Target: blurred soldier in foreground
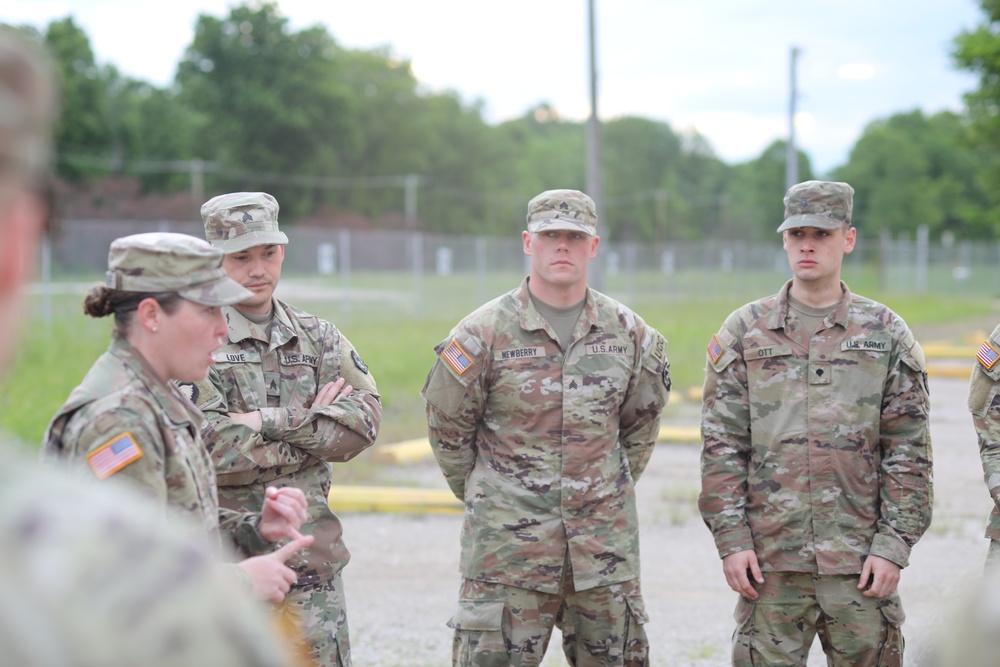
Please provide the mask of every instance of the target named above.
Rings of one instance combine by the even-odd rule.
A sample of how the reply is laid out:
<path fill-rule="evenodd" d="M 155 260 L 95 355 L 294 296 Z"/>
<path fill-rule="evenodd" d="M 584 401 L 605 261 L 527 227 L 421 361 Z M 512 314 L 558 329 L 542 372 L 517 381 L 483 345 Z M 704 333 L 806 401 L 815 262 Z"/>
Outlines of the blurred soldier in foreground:
<path fill-rule="evenodd" d="M 81 666 L 124 667 L 178 667 L 194 665 L 265 666 L 287 664 L 260 610 L 229 578 L 221 577 L 215 558 L 205 542 L 164 523 L 161 511 L 127 488 L 110 485 L 99 487 L 20 459 L 8 446 L 0 472 L 0 664 L 23 667 Z M 35 48 L 8 29 L 0 28 L 0 239 L 0 366 L 6 367 L 20 319 L 20 289 L 31 273 L 46 209 L 39 191 L 44 175 L 56 100 L 49 65 Z"/>
<path fill-rule="evenodd" d="M 571 665 L 647 665 L 649 649 L 643 625 L 647 619 L 641 595 L 635 483 L 647 465 L 671 385 L 664 338 L 627 307 L 587 287 L 587 270 L 598 249 L 596 206 L 588 196 L 575 190 L 552 190 L 530 200 L 522 249 L 530 258 L 529 274 L 519 287 L 468 315 L 436 348 L 438 358 L 423 387 L 431 445 L 453 493 L 466 504 L 461 563 L 463 577 L 457 610 L 448 625 L 454 629 L 453 665 L 540 665 L 554 625 L 562 627 L 564 654 Z"/>
<path fill-rule="evenodd" d="M 309 504 L 309 523 L 303 527 L 316 541 L 293 563 L 298 579 L 285 599 L 285 609 L 298 618 L 316 664 L 322 667 L 343 667 L 351 664 L 345 599 L 341 573 L 350 556 L 342 540 L 342 526 L 327 504 L 331 483 L 330 462 L 346 462 L 374 443 L 380 423 L 382 409 L 374 379 L 354 347 L 332 324 L 278 300 L 273 295 L 279 281 L 287 236 L 278 229 L 278 203 L 267 193 L 233 193 L 215 197 L 201 207 L 207 241 L 225 254 L 223 265 L 231 278 L 253 293 L 250 298 L 223 310 L 229 328 L 222 347 L 214 355 L 215 363 L 206 380 L 192 387 L 193 397 L 210 422 L 203 436 L 218 472 L 220 505 L 236 510 L 259 512 L 268 486 L 295 486 L 305 491 Z"/>
<path fill-rule="evenodd" d="M 930 523 L 932 502 L 931 449 L 928 425 L 929 402 L 922 350 L 903 321 L 886 306 L 852 294 L 840 278 L 843 256 L 855 248 L 856 230 L 851 224 L 853 189 L 846 183 L 809 181 L 792 186 L 785 196 L 785 220 L 779 227 L 794 277 L 775 295 L 749 304 L 732 313 L 710 341 L 703 398 L 701 512 L 714 537 L 728 585 L 741 596 L 736 607 L 733 665 L 804 665 L 816 634 L 834 667 L 901 666 L 903 643 L 900 627 L 905 617 L 895 588 L 912 548 Z"/>

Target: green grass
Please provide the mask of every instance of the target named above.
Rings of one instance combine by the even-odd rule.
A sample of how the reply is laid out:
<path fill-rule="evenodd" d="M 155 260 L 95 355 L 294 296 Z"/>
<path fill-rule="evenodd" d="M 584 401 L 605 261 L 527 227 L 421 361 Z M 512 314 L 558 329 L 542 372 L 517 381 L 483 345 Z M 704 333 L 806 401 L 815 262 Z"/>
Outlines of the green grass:
<path fill-rule="evenodd" d="M 419 392 L 434 358 L 433 346 L 444 338 L 459 318 L 474 307 L 482 289 L 471 283 L 435 279 L 433 286 L 425 284 L 426 293 L 445 295 L 431 302 L 425 302 L 420 314 L 382 303 L 354 304 L 344 319 L 343 305 L 332 300 L 296 302 L 302 307 L 337 324 L 358 349 L 376 377 L 385 408 L 379 443 L 387 443 L 425 435 L 424 408 Z M 13 368 L 0 389 L 0 426 L 24 442 L 26 447 L 38 447 L 48 421 L 99 355 L 107 348 L 112 319 L 92 320 L 81 313 L 78 296 L 60 296 L 53 299 L 53 323 L 43 326 L 36 315 L 28 322 L 15 355 Z M 713 299 L 656 297 L 656 292 L 643 289 L 629 305 L 667 337 L 675 392 L 702 385 L 706 343 L 727 315 L 750 298 Z M 995 311 L 992 299 L 987 296 L 959 297 L 941 295 L 879 294 L 860 280 L 858 292 L 888 304 L 912 326 L 981 320 Z M 776 290 L 781 282 L 758 292 L 758 297 Z M 489 288 L 501 290 L 491 281 Z"/>

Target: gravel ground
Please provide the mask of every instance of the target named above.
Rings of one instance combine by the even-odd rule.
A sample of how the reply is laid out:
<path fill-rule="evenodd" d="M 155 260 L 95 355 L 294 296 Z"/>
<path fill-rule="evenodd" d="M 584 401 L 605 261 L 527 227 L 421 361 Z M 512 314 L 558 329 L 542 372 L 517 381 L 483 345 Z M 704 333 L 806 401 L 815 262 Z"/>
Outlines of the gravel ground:
<path fill-rule="evenodd" d="M 354 663 L 360 667 L 441 667 L 450 664 L 451 632 L 445 625 L 454 608 L 460 579 L 457 568 L 461 517 L 449 515 L 356 514 L 344 514 L 345 538 L 354 558 L 345 573 Z M 641 531 L 644 597 L 651 621 L 647 626 L 654 665 L 721 667 L 728 665 L 736 595 L 726 585 L 710 534 L 699 518 L 695 504 L 699 485 L 698 445 L 660 444 L 638 486 Z M 904 569 L 899 589 L 908 618 L 904 626 L 907 665 L 927 665 L 936 630 L 947 621 L 948 609 L 979 576 L 987 546 L 983 531 L 991 502 L 983 480 L 973 428 L 965 404 L 967 381 L 932 377 L 932 432 L 935 460 L 935 513 L 932 527 L 913 551 L 910 568 Z M 417 486 L 446 488 L 433 459 L 398 467 L 393 476 Z M 670 406 L 667 420 L 681 424 L 698 424 L 698 405 Z M 543 665 L 564 665 L 556 633 Z M 809 664 L 826 664 L 816 643 Z"/>

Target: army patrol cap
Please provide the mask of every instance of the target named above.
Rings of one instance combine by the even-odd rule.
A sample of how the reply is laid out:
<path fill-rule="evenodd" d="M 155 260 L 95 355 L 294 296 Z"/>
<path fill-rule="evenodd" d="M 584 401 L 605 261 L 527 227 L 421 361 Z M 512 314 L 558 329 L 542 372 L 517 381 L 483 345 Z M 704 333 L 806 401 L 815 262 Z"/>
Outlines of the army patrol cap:
<path fill-rule="evenodd" d="M 221 265 L 225 254 L 199 238 L 180 233 L 143 233 L 115 239 L 110 246 L 106 282 L 107 288 L 129 292 L 175 292 L 185 299 L 207 306 L 222 306 L 236 304 L 252 296 L 251 292 L 229 277 Z"/>
<path fill-rule="evenodd" d="M 550 230 L 565 230 L 582 232 L 591 236 L 596 236 L 597 217 L 595 204 L 591 198 L 578 190 L 559 189 L 544 192 L 531 199 L 528 205 L 527 220 L 527 228 L 530 233 L 537 233 Z"/>
<path fill-rule="evenodd" d="M 272 195 L 261 192 L 241 192 L 220 195 L 211 199 L 201 207 L 201 215 L 204 222 L 206 238 L 212 245 L 228 254 L 242 251 L 255 246 L 268 245 L 287 245 L 288 237 L 278 229 L 278 217 L 279 205 Z"/>
<path fill-rule="evenodd" d="M 51 134 L 57 111 L 57 90 L 51 62 L 42 49 L 10 28 L 0 25 L 0 172 L 12 171 L 32 180 L 40 178 L 45 172 L 51 152 Z"/>
<path fill-rule="evenodd" d="M 809 227 L 831 230 L 850 224 L 853 202 L 854 189 L 847 183 L 812 180 L 793 185 L 784 196 L 785 214 L 784 222 L 776 229 L 779 233 L 792 228 Z"/>

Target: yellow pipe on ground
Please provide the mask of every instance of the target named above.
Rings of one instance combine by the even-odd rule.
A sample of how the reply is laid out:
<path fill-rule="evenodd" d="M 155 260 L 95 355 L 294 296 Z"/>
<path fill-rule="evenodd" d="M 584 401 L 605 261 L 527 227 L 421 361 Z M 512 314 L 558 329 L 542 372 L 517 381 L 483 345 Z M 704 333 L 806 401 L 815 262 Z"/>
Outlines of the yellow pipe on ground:
<path fill-rule="evenodd" d="M 328 496 L 328 503 L 331 509 L 336 512 L 358 511 L 363 512 L 398 512 L 448 514 L 460 514 L 464 512 L 464 504 L 455 497 L 450 490 L 422 488 L 358 486 L 333 486 Z"/>

